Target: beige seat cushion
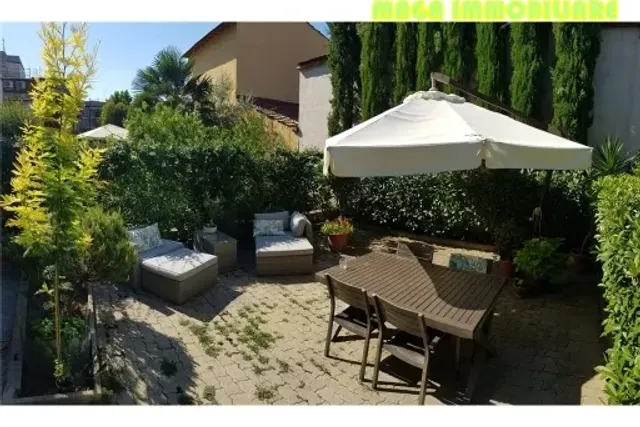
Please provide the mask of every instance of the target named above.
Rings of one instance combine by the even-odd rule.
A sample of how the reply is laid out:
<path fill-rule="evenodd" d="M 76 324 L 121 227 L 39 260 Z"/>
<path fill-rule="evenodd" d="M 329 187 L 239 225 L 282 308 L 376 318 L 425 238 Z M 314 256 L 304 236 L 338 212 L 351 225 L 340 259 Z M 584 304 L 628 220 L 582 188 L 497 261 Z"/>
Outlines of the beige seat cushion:
<path fill-rule="evenodd" d="M 313 247 L 309 241 L 303 237 L 293 237 L 289 232 L 284 236 L 260 236 L 255 238 L 256 248 L 256 257 L 279 257 L 305 255 L 313 255 Z"/>
<path fill-rule="evenodd" d="M 204 253 L 198 253 L 186 248 L 182 248 L 156 257 L 145 259 L 142 263 L 142 267 L 146 270 L 167 278 L 181 282 L 197 274 L 201 271 L 213 265 L 216 265 L 218 261 L 216 256 Z"/>

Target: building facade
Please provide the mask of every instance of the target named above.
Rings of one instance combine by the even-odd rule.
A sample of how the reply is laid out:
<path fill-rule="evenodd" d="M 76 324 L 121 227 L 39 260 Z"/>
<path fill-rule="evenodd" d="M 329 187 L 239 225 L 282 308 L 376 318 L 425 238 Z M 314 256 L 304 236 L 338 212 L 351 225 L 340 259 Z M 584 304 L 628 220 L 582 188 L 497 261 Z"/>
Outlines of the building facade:
<path fill-rule="evenodd" d="M 627 25 L 608 25 L 603 28 L 601 34 L 601 47 L 594 78 L 594 98 L 593 123 L 589 132 L 589 144 L 594 147 L 602 144 L 608 136 L 619 137 L 629 151 L 640 151 L 640 25 L 636 24 Z"/>
<path fill-rule="evenodd" d="M 30 103 L 29 92 L 33 83 L 32 76 L 25 69 L 19 56 L 15 55 L 8 55 L 5 51 L 0 51 L 0 102 L 9 101 L 17 101 L 26 103 Z"/>
<path fill-rule="evenodd" d="M 262 115 L 270 128 L 282 136 L 286 144 L 291 148 L 298 149 L 298 125 L 299 80 L 297 66 L 302 60 L 327 54 L 328 39 L 321 33 L 308 23 L 291 22 L 283 23 L 266 23 L 246 22 L 242 23 L 224 22 L 216 27 L 187 51 L 184 55 L 194 62 L 193 74 L 207 76 L 213 80 L 226 79 L 230 86 L 230 96 L 233 101 L 241 97 L 248 97 L 256 107 L 256 111 Z"/>
<path fill-rule="evenodd" d="M 299 145 L 300 150 L 310 149 L 323 150 L 328 134 L 328 117 L 331 110 L 332 87 L 330 73 L 326 56 L 321 56 L 303 62 L 298 65 L 299 79 Z"/>
<path fill-rule="evenodd" d="M 93 101 L 89 100 L 91 101 L 86 101 L 77 125 L 77 133 L 81 133 L 89 131 L 100 127 L 100 119 L 102 108 L 105 102 L 97 101 Z"/>

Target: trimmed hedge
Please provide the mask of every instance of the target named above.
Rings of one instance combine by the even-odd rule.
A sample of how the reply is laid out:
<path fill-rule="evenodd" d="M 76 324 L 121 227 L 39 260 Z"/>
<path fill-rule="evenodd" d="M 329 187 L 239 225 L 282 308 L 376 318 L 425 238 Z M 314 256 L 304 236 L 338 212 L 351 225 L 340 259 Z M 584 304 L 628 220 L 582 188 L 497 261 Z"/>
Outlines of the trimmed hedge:
<path fill-rule="evenodd" d="M 469 171 L 391 178 L 341 179 L 335 181 L 333 186 L 344 213 L 354 218 L 387 226 L 435 236 L 491 243 L 497 226 L 513 218 L 522 229 L 534 231 L 530 220 L 533 210 L 539 203 L 543 173 L 502 170 L 491 171 Z M 579 246 L 587 233 L 592 220 L 589 215 L 586 179 L 585 173 L 556 172 L 553 176 L 551 187 L 547 195 L 543 214 L 544 234 L 550 236 L 563 236 L 568 244 Z"/>
<path fill-rule="evenodd" d="M 604 297 L 606 304 L 605 311 L 607 316 L 603 323 L 605 335 L 611 339 L 612 346 L 607 352 L 606 365 L 598 369 L 602 374 L 606 383 L 605 391 L 608 397 L 609 404 L 628 405 L 640 405 L 640 176 L 623 175 L 606 177 L 598 183 L 597 218 L 598 231 L 597 236 L 599 254 L 598 259 L 602 262 Z"/>
<path fill-rule="evenodd" d="M 206 146 L 143 147 L 122 143 L 114 146 L 106 153 L 100 175 L 109 184 L 100 197 L 107 210 L 119 210 L 129 227 L 158 222 L 164 236 L 174 228 L 178 230 L 178 238 L 186 241 L 208 219 L 206 205 L 219 199 L 224 215 L 219 227 L 241 237 L 249 235 L 251 218 L 255 212 L 282 210 L 307 211 L 329 207 L 333 191 L 344 214 L 354 219 L 436 236 L 490 243 L 498 226 L 511 218 L 526 232 L 533 229 L 530 219 L 534 208 L 538 205 L 543 174 L 503 170 L 482 172 L 472 171 L 392 178 L 342 179 L 326 179 L 322 174 L 322 155 L 316 152 L 296 152 L 280 149 L 266 156 L 257 156 L 250 150 L 231 144 L 213 144 Z M 590 221 L 584 173 L 557 173 L 547 194 L 543 220 L 545 236 L 562 236 L 568 244 L 579 246 L 589 229 Z"/>
<path fill-rule="evenodd" d="M 138 226 L 158 222 L 162 234 L 167 235 L 173 228 L 177 229 L 179 240 L 189 240 L 194 230 L 202 226 L 207 219 L 207 202 L 221 200 L 225 218 L 219 224 L 223 230 L 242 236 L 250 230 L 247 221 L 252 219 L 254 213 L 274 210 L 307 211 L 325 206 L 329 199 L 329 189 L 321 172 L 322 156 L 316 152 L 294 152 L 279 148 L 267 156 L 256 156 L 248 149 L 228 144 L 214 144 L 203 146 L 143 147 L 120 142 L 106 153 L 101 169 L 101 177 L 109 183 L 100 198 L 106 209 L 120 211 L 128 226 Z"/>

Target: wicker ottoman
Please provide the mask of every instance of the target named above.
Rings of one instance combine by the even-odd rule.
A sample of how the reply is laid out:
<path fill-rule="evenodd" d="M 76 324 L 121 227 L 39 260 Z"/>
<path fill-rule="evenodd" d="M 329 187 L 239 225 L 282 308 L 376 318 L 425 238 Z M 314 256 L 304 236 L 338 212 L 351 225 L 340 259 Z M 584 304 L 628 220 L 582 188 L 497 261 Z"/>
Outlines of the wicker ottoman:
<path fill-rule="evenodd" d="M 308 274 L 313 272 L 313 247 L 309 241 L 303 237 L 294 237 L 289 233 L 284 236 L 264 236 L 256 237 L 256 258 L 257 274 L 262 276 L 269 275 L 285 275 Z"/>
<path fill-rule="evenodd" d="M 218 261 L 216 256 L 192 251 L 186 248 L 182 248 L 162 255 L 144 260 L 141 266 L 141 287 L 151 293 L 179 305 L 212 287 L 216 282 L 218 274 Z"/>

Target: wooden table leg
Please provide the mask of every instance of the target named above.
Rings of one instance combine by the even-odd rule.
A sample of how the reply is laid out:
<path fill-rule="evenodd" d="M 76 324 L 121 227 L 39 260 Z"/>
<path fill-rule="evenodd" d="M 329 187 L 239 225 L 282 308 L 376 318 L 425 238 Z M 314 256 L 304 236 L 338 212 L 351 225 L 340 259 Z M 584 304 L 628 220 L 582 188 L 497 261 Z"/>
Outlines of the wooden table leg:
<path fill-rule="evenodd" d="M 455 359 L 456 377 L 459 378 L 460 376 L 460 365 L 461 349 L 462 339 L 458 337 L 454 337 L 455 343 Z"/>
<path fill-rule="evenodd" d="M 471 367 L 469 373 L 465 395 L 468 400 L 471 400 L 475 388 L 483 367 L 488 355 L 495 356 L 497 355 L 496 350 L 490 342 L 488 337 L 493 317 L 493 310 L 492 310 L 476 336 L 472 343 L 473 348 L 472 352 Z"/>
<path fill-rule="evenodd" d="M 492 323 L 494 311 L 492 310 L 482 326 L 479 334 L 477 334 L 475 340 L 492 356 L 496 356 L 497 352 L 489 340 L 489 334 Z"/>
<path fill-rule="evenodd" d="M 465 392 L 465 396 L 469 401 L 471 400 L 481 372 L 487 357 L 487 351 L 481 348 L 475 348 L 480 345 L 474 341 L 473 344 L 474 349 L 472 355 L 471 365 L 468 378 L 467 385 Z"/>

